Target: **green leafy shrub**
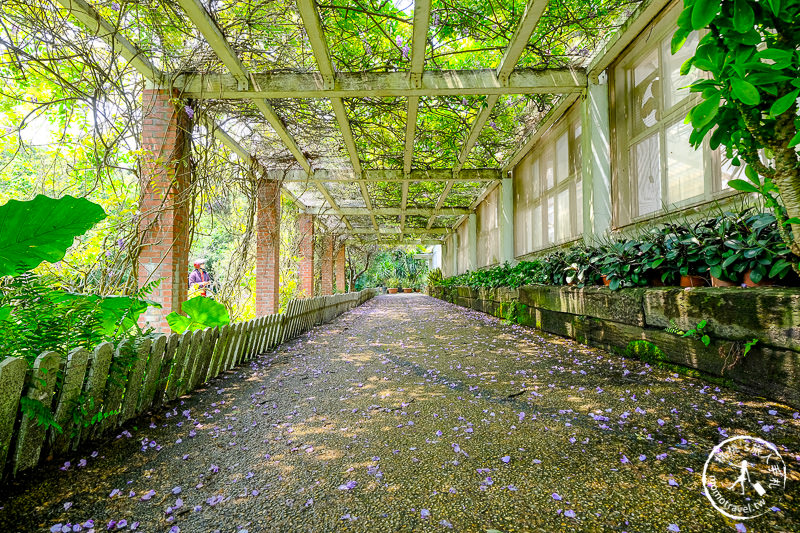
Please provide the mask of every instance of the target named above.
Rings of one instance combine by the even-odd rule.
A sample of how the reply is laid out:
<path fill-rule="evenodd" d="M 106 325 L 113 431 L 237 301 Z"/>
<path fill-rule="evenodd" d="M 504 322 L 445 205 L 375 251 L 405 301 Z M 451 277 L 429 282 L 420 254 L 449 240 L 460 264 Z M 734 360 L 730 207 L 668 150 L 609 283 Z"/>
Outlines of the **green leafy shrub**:
<path fill-rule="evenodd" d="M 779 223 L 773 214 L 746 209 L 738 213 L 727 212 L 692 223 L 669 223 L 650 229 L 635 239 L 620 239 L 595 246 L 578 244 L 565 250 L 556 250 L 545 255 L 541 259 L 521 262 L 513 266 L 508 263 L 447 278 L 431 283 L 447 287 L 464 286 L 475 288 L 517 287 L 530 284 L 590 286 L 602 284 L 601 275 L 606 277 L 612 290 L 627 287 L 644 286 L 659 280 L 667 284 L 676 284 L 681 276 L 711 274 L 718 278 L 739 281 L 748 270 L 752 281 L 756 283 L 763 279 L 784 279 L 798 261 L 780 234 Z"/>

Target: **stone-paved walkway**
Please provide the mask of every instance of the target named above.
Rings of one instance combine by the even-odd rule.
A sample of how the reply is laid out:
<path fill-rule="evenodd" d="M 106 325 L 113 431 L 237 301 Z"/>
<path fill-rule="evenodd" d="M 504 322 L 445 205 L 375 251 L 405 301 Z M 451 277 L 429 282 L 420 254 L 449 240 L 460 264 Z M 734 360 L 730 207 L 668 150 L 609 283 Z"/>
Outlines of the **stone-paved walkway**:
<path fill-rule="evenodd" d="M 0 532 L 50 531 L 56 524 L 94 525 L 97 531 L 134 529 L 147 532 L 326 531 L 699 531 L 800 531 L 798 503 L 800 416 L 791 409 L 652 367 L 418 295 L 387 295 L 376 299 L 214 381 L 207 388 L 121 432 L 119 437 L 73 457 L 65 470 L 62 461 L 4 487 L 0 499 Z M 781 446 L 790 478 L 784 500 L 761 518 L 739 523 L 722 517 L 702 494 L 701 473 L 709 451 L 727 435 L 757 435 Z"/>

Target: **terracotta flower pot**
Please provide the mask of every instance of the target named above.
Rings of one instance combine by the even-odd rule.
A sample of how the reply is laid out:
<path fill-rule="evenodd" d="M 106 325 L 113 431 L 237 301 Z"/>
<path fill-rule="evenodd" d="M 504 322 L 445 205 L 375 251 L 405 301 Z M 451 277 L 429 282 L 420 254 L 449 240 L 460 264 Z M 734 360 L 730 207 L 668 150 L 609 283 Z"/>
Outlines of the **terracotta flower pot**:
<path fill-rule="evenodd" d="M 404 288 L 403 291 L 405 293 L 412 293 L 413 291 L 413 289 L 411 288 Z"/>
<path fill-rule="evenodd" d="M 749 270 L 745 273 L 743 281 L 746 286 L 750 287 L 771 286 L 775 284 L 775 281 L 763 277 L 759 283 L 755 283 L 752 281 L 750 276 L 751 270 Z"/>
<path fill-rule="evenodd" d="M 711 276 L 712 287 L 735 287 L 739 285 L 738 283 L 732 282 L 725 280 L 714 277 L 716 276 Z"/>
<path fill-rule="evenodd" d="M 707 280 L 701 276 L 694 275 L 690 275 L 686 276 L 682 275 L 680 281 L 680 287 L 700 287 L 707 286 Z"/>
<path fill-rule="evenodd" d="M 601 276 L 604 286 L 608 287 L 610 284 L 610 282 L 605 275 L 603 275 Z"/>
<path fill-rule="evenodd" d="M 394 294 L 398 292 L 398 289 L 396 288 L 388 288 L 387 291 L 390 294 Z"/>

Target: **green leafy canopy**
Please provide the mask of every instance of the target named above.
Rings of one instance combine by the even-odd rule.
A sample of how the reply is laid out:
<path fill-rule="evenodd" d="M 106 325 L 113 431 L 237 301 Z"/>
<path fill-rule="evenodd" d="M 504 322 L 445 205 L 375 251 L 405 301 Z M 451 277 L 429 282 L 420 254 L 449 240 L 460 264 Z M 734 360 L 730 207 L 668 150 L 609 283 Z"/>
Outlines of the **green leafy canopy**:
<path fill-rule="evenodd" d="M 228 312 L 224 305 L 209 298 L 201 296 L 197 296 L 183 303 L 180 309 L 189 316 L 183 316 L 175 312 L 169 313 L 166 317 L 167 322 L 172 330 L 178 333 L 182 333 L 188 330 L 198 330 L 226 325 L 230 323 L 230 317 Z"/>
<path fill-rule="evenodd" d="M 81 235 L 107 216 L 101 206 L 83 198 L 75 198 L 68 195 L 57 199 L 38 194 L 33 200 L 27 201 L 11 200 L 0 207 L 0 276 L 16 275 L 36 267 L 44 261 L 53 263 L 61 260 L 76 237 Z"/>

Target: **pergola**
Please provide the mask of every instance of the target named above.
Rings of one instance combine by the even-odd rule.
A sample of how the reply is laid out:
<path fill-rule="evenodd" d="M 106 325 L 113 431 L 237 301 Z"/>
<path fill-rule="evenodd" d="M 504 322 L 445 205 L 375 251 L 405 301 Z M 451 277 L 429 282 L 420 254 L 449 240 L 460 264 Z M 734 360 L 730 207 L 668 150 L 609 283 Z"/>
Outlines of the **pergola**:
<path fill-rule="evenodd" d="M 231 6 L 228 2 L 205 3 L 200 0 L 170 0 L 167 4 L 194 26 L 207 67 L 193 71 L 166 72 L 120 29 L 120 21 L 113 25 L 102 13 L 113 13 L 114 3 L 98 7 L 83 0 L 56 0 L 96 36 L 102 39 L 155 87 L 176 88 L 182 98 L 198 101 L 232 101 L 257 108 L 256 120 L 267 124 L 291 157 L 290 164 L 274 165 L 271 160 L 206 114 L 203 119 L 208 130 L 242 160 L 259 169 L 262 177 L 281 183 L 284 192 L 293 196 L 303 212 L 315 215 L 330 229 L 365 241 L 437 243 L 472 213 L 486 195 L 508 178 L 509 172 L 545 129 L 584 93 L 589 80 L 604 70 L 616 53 L 638 33 L 637 19 L 647 20 L 665 4 L 662 0 L 639 3 L 610 3 L 603 17 L 624 30 L 613 35 L 587 36 L 584 49 L 576 36 L 568 35 L 577 53 L 543 63 L 560 63 L 555 66 L 526 66 L 544 62 L 531 59 L 532 36 L 549 6 L 556 5 L 548 16 L 547 29 L 557 28 L 563 5 L 545 0 L 529 0 L 514 22 L 514 31 L 492 68 L 440 69 L 426 61 L 426 51 L 437 37 L 431 33 L 432 0 L 414 1 L 410 43 L 403 51 L 405 70 L 365 71 L 340 70 L 334 64 L 319 5 L 313 0 L 298 0 L 286 19 L 295 19 L 310 48 L 313 66 L 305 71 L 265 70 L 259 65 L 247 65 L 242 59 L 242 37 L 235 46 L 209 7 L 224 11 Z M 355 137 L 347 101 L 393 101 L 405 109 L 403 139 L 395 139 L 402 148 L 402 165 L 396 156 L 397 168 L 387 168 L 386 161 L 366 161 Z M 330 167 L 311 161 L 308 150 L 287 125 L 273 103 L 286 99 L 322 102 L 337 126 L 337 143 L 343 144 L 346 157 L 328 159 Z M 423 99 L 449 99 L 470 100 L 460 131 L 422 132 L 419 119 Z M 538 107 L 529 105 L 509 121 L 518 132 L 511 149 L 501 153 L 485 138 L 490 120 L 504 112 L 498 102 L 539 94 Z M 448 167 L 415 159 L 415 145 L 421 134 L 448 136 L 457 148 L 457 156 Z M 487 157 L 473 157 L 477 144 L 494 157 L 493 165 L 484 165 Z M 349 9 L 346 4 L 326 5 L 325 9 Z M 350 9 L 366 9 L 356 1 Z M 384 31 L 376 20 L 374 31 Z"/>

